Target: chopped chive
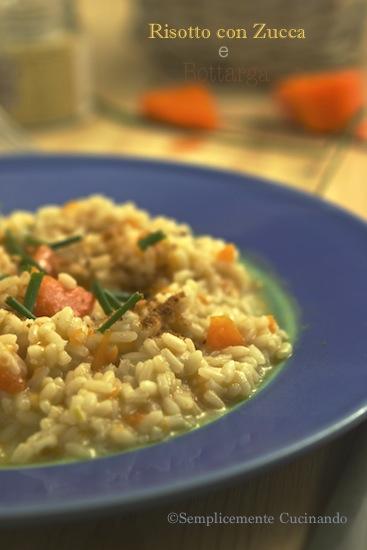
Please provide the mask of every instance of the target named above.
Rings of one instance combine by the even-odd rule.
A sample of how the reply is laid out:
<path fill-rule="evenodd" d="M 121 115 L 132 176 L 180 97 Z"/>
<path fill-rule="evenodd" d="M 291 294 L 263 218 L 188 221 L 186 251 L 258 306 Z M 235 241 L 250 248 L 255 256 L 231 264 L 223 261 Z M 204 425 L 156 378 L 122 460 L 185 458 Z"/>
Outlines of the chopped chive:
<path fill-rule="evenodd" d="M 15 255 L 20 257 L 21 261 L 20 267 L 24 272 L 24 265 L 30 266 L 29 265 L 36 267 L 40 271 L 44 271 L 40 265 L 30 256 L 26 252 L 23 248 L 18 242 L 15 238 L 13 234 L 10 230 L 7 230 L 5 236 L 4 244 L 6 249 L 9 254 Z"/>
<path fill-rule="evenodd" d="M 76 235 L 51 243 L 48 242 L 42 239 L 40 239 L 32 235 L 28 235 L 25 239 L 26 244 L 33 246 L 46 245 L 55 250 L 78 242 L 82 239 L 82 235 Z"/>
<path fill-rule="evenodd" d="M 10 296 L 6 299 L 6 304 L 19 314 L 22 316 L 32 319 L 36 319 L 35 315 L 30 311 L 22 304 L 17 300 Z"/>
<path fill-rule="evenodd" d="M 117 309 L 121 307 L 122 304 L 115 294 L 108 290 L 109 289 L 104 289 L 104 293 L 108 301 L 113 309 Z"/>
<path fill-rule="evenodd" d="M 92 286 L 92 291 L 102 308 L 105 314 L 108 315 L 112 313 L 114 308 L 112 307 L 111 307 L 110 303 L 105 294 L 105 292 L 101 285 L 98 281 L 94 281 L 93 285 Z"/>
<path fill-rule="evenodd" d="M 143 238 L 138 241 L 138 245 L 142 251 L 144 251 L 149 247 L 153 245 L 166 238 L 166 236 L 164 232 L 160 230 L 157 231 L 149 234 L 145 237 Z"/>
<path fill-rule="evenodd" d="M 24 307 L 33 313 L 33 309 L 36 302 L 39 290 L 44 274 L 45 273 L 39 272 L 35 273 L 32 273 L 25 295 L 24 300 Z"/>
<path fill-rule="evenodd" d="M 5 279 L 11 276 L 8 274 L 0 274 L 0 281 Z"/>
<path fill-rule="evenodd" d="M 27 235 L 25 239 L 25 243 L 28 245 L 34 246 L 38 246 L 47 244 L 47 242 L 32 235 Z"/>
<path fill-rule="evenodd" d="M 125 302 L 131 295 L 131 293 L 119 290 L 109 289 L 108 290 L 109 293 L 114 295 L 120 302 Z"/>
<path fill-rule="evenodd" d="M 65 247 L 78 242 L 82 240 L 83 237 L 80 235 L 75 235 L 53 243 L 49 243 L 48 246 L 54 250 Z"/>
<path fill-rule="evenodd" d="M 9 254 L 22 256 L 24 255 L 24 251 L 10 230 L 7 230 L 5 234 L 4 244 L 6 249 Z"/>
<path fill-rule="evenodd" d="M 25 253 L 23 257 L 22 255 L 22 260 L 20 266 L 20 268 L 24 271 L 30 269 L 30 265 L 32 267 L 36 267 L 40 272 L 44 272 L 44 270 L 36 260 L 35 260 L 30 256 L 26 254 Z"/>
<path fill-rule="evenodd" d="M 143 294 L 136 292 L 130 296 L 126 303 L 114 312 L 109 319 L 98 328 L 97 331 L 103 333 L 108 329 L 124 315 L 128 310 L 133 308 L 137 302 L 143 298 Z"/>
<path fill-rule="evenodd" d="M 21 272 L 26 271 L 30 272 L 33 268 L 35 266 L 33 266 L 26 260 L 22 260 L 19 265 L 19 268 Z"/>
<path fill-rule="evenodd" d="M 131 293 L 119 290 L 112 289 L 108 289 L 104 288 L 104 292 L 112 308 L 115 309 L 119 308 L 122 304 L 126 302 L 131 295 Z"/>

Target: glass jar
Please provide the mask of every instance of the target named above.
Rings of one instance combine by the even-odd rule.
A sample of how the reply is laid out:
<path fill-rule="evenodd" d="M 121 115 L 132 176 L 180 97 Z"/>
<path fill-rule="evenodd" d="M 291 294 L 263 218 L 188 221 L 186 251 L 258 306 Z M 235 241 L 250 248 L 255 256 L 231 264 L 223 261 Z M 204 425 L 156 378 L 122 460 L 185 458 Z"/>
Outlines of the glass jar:
<path fill-rule="evenodd" d="M 78 25 L 68 26 L 67 21 L 71 14 L 66 11 L 67 4 L 60 0 L 0 0 L 0 104 L 22 125 L 36 125 L 70 119 L 88 111 L 90 106 L 90 87 L 88 54 L 86 40 Z"/>

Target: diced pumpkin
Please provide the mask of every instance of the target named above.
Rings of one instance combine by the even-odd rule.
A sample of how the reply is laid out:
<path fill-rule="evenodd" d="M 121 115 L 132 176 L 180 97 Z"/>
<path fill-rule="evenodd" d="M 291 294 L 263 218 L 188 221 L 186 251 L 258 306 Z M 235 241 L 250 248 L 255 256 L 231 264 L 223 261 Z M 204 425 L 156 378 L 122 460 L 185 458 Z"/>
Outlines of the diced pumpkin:
<path fill-rule="evenodd" d="M 206 295 L 202 293 L 198 293 L 197 296 L 198 300 L 202 303 L 206 305 L 209 304 L 209 301 Z"/>
<path fill-rule="evenodd" d="M 79 329 L 75 329 L 69 336 L 70 343 L 74 345 L 80 345 L 84 343 L 85 339 L 85 335 L 84 331 L 80 328 Z"/>
<path fill-rule="evenodd" d="M 363 119 L 357 126 L 355 130 L 355 135 L 358 140 L 362 141 L 366 141 L 367 139 L 367 119 Z"/>
<path fill-rule="evenodd" d="M 94 296 L 90 292 L 79 286 L 71 290 L 66 289 L 58 280 L 46 274 L 42 281 L 35 306 L 35 314 L 37 317 L 42 316 L 47 316 L 51 317 L 66 306 L 70 306 L 76 315 L 81 317 L 90 313 L 94 304 Z"/>
<path fill-rule="evenodd" d="M 57 274 L 59 267 L 59 260 L 56 253 L 49 246 L 45 245 L 38 246 L 33 255 L 33 258 L 45 272 L 51 275 Z"/>
<path fill-rule="evenodd" d="M 62 210 L 63 213 L 68 213 L 66 214 L 73 213 L 78 207 L 80 202 L 73 200 L 66 202 L 63 207 Z"/>
<path fill-rule="evenodd" d="M 233 263 L 235 261 L 236 255 L 236 249 L 234 245 L 232 244 L 227 244 L 218 252 L 217 256 L 217 260 L 223 262 L 229 263 Z"/>
<path fill-rule="evenodd" d="M 300 74 L 288 77 L 279 82 L 275 89 L 275 97 L 281 104 L 291 119 L 307 130 L 316 132 L 333 133 L 343 130 L 352 118 L 362 107 L 364 103 L 363 82 L 363 75 L 360 70 L 348 69 L 314 73 Z"/>
<path fill-rule="evenodd" d="M 267 316 L 268 320 L 268 322 L 269 330 L 273 333 L 275 333 L 277 329 L 278 326 L 276 321 L 273 315 L 272 316 L 271 314 Z"/>
<path fill-rule="evenodd" d="M 97 369 L 112 363 L 116 360 L 118 353 L 118 349 L 116 345 L 111 345 L 110 342 L 111 334 L 106 332 L 103 336 L 96 350 L 92 363 L 92 368 Z"/>
<path fill-rule="evenodd" d="M 145 93 L 141 99 L 140 104 L 140 112 L 147 118 L 185 128 L 212 130 L 218 128 L 218 114 L 214 98 L 208 88 L 201 84 L 186 84 L 153 90 Z"/>
<path fill-rule="evenodd" d="M 210 320 L 206 343 L 208 347 L 214 350 L 219 350 L 229 346 L 244 345 L 245 343 L 245 339 L 231 318 L 224 316 L 215 316 L 210 318 Z"/>
<path fill-rule="evenodd" d="M 136 428 L 144 418 L 145 416 L 145 414 L 138 411 L 135 412 L 130 414 L 126 416 L 125 420 L 131 427 Z"/>
<path fill-rule="evenodd" d="M 0 390 L 10 394 L 17 394 L 25 389 L 26 385 L 24 380 L 20 374 L 16 374 L 11 370 L 9 368 L 0 366 Z"/>

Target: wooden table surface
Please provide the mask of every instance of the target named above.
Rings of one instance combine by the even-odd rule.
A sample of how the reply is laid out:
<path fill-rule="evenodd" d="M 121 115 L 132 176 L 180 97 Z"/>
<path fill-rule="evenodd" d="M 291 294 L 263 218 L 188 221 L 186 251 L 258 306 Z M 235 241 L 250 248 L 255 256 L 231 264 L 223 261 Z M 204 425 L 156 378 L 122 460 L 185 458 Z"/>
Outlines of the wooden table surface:
<path fill-rule="evenodd" d="M 284 127 L 269 100 L 260 95 L 233 97 L 229 94 L 222 98 L 222 107 L 228 119 L 242 122 L 232 125 L 231 130 L 203 137 L 188 136 L 178 131 L 140 124 L 136 121 L 124 123 L 118 114 L 121 104 L 118 92 L 110 93 L 101 87 L 100 98 L 104 107 L 103 111 L 66 125 L 32 132 L 30 136 L 35 147 L 48 152 L 68 152 L 125 154 L 174 160 L 231 169 L 272 179 L 332 201 L 367 219 L 367 186 L 364 173 L 367 168 L 366 147 L 362 144 L 351 141 L 309 137 Z M 183 511 L 193 515 L 210 514 L 216 511 L 225 514 L 251 515 L 268 513 L 276 516 L 283 511 L 293 514 L 322 513 L 341 472 L 353 449 L 356 435 L 355 430 L 336 440 L 291 461 L 225 488 L 212 489 L 206 494 L 187 496 L 183 499 L 123 516 L 118 513 L 107 517 L 99 516 L 88 520 L 71 519 L 62 523 L 25 526 L 21 529 L 12 526 L 0 528 L 0 548 L 10 550 L 70 550 L 119 550 L 123 548 L 142 550 L 150 548 L 185 550 L 299 550 L 306 548 L 311 529 L 306 525 L 286 526 L 278 522 L 273 525 L 227 526 L 218 525 L 211 527 L 183 525 L 173 526 L 167 523 L 167 513 Z M 89 14 L 92 26 L 102 12 L 102 3 L 98 3 L 99 8 Z"/>

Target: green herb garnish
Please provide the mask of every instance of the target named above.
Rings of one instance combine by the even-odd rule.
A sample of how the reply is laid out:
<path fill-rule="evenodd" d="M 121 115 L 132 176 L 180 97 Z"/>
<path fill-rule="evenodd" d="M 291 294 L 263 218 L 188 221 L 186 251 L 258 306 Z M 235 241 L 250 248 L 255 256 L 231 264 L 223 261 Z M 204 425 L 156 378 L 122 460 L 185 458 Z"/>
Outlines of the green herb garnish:
<path fill-rule="evenodd" d="M 36 319 L 35 315 L 33 313 L 17 300 L 11 296 L 9 296 L 6 300 L 6 304 L 10 307 L 16 312 L 22 316 L 32 319 Z"/>
<path fill-rule="evenodd" d="M 0 281 L 5 279 L 11 276 L 8 274 L 0 274 Z"/>
<path fill-rule="evenodd" d="M 44 274 L 42 271 L 37 273 L 32 273 L 25 295 L 24 300 L 24 306 L 29 312 L 33 313 L 33 309 L 36 302 L 39 290 Z"/>
<path fill-rule="evenodd" d="M 104 333 L 108 329 L 124 315 L 128 310 L 133 308 L 137 302 L 143 298 L 143 294 L 136 292 L 130 296 L 123 306 L 122 306 L 113 313 L 110 318 L 97 329 L 98 332 Z"/>
<path fill-rule="evenodd" d="M 110 304 L 113 309 L 117 309 L 121 307 L 129 298 L 131 295 L 131 293 L 119 290 L 112 289 L 108 289 L 104 288 L 103 290 L 106 297 Z"/>
<path fill-rule="evenodd" d="M 40 272 L 44 272 L 44 270 L 37 261 L 35 261 L 32 257 L 28 256 L 24 256 L 22 262 L 21 261 L 19 268 L 20 266 L 21 271 L 30 271 L 31 267 L 36 267 Z"/>
<path fill-rule="evenodd" d="M 9 230 L 5 231 L 4 245 L 8 253 L 14 255 L 23 256 L 25 252 L 14 236 L 12 232 Z"/>
<path fill-rule="evenodd" d="M 24 242 L 25 242 L 26 245 L 34 246 L 47 245 L 47 242 L 32 235 L 27 235 Z"/>
<path fill-rule="evenodd" d="M 10 230 L 7 230 L 5 234 L 4 244 L 6 249 L 9 254 L 19 256 L 21 261 L 20 267 L 24 272 L 24 266 L 28 266 L 30 265 L 36 267 L 40 271 L 44 271 L 40 265 L 30 256 L 27 253 L 24 249 L 16 239 Z"/>
<path fill-rule="evenodd" d="M 157 243 L 166 238 L 166 236 L 164 232 L 160 230 L 158 230 L 158 231 L 150 233 L 145 237 L 143 238 L 138 241 L 138 245 L 141 250 L 144 251 L 149 247 Z"/>
<path fill-rule="evenodd" d="M 104 290 L 101 285 L 97 280 L 93 282 L 91 290 L 101 306 L 105 314 L 108 315 L 112 313 L 114 308 L 111 305 L 108 299 Z M 119 306 L 120 308 L 120 303 Z"/>
<path fill-rule="evenodd" d="M 126 302 L 126 300 L 130 297 L 131 293 L 132 292 L 127 292 L 119 290 L 109 289 L 108 290 L 109 293 L 114 295 L 120 302 Z"/>
<path fill-rule="evenodd" d="M 104 293 L 108 301 L 112 308 L 112 309 L 116 309 L 120 308 L 122 304 L 115 294 L 107 289 L 104 289 Z M 130 295 L 129 294 L 125 300 L 122 301 L 126 301 Z"/>
<path fill-rule="evenodd" d="M 26 271 L 31 272 L 31 270 L 35 267 L 29 263 L 26 259 L 25 259 L 21 261 L 19 265 L 19 269 L 21 272 Z"/>
<path fill-rule="evenodd" d="M 54 250 L 65 247 L 78 242 L 82 240 L 83 237 L 80 235 L 75 235 L 53 243 L 49 243 L 48 246 Z"/>

